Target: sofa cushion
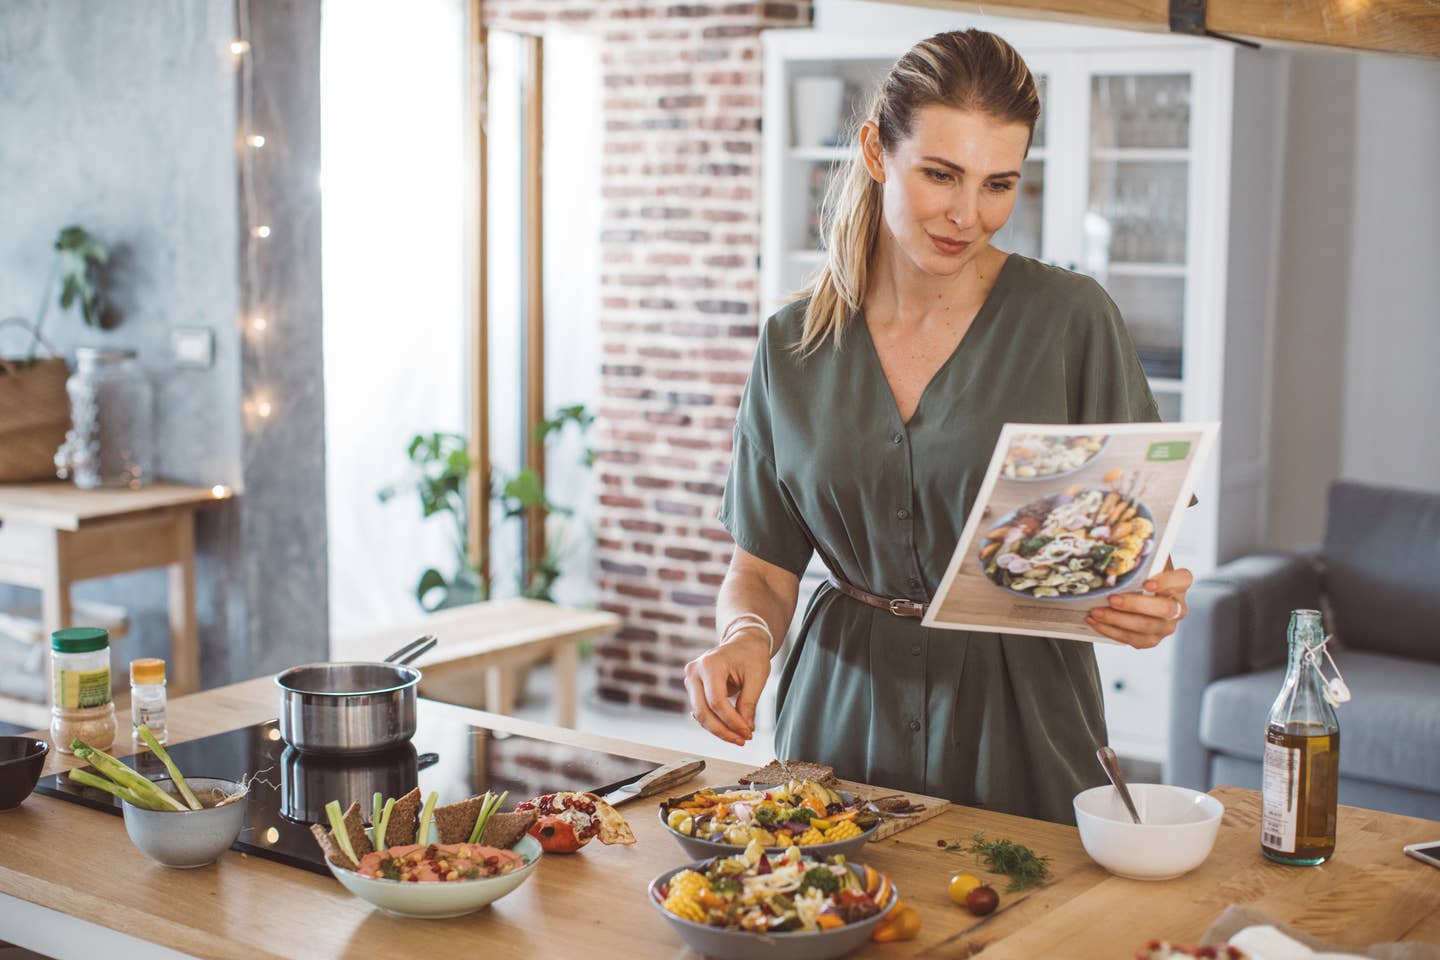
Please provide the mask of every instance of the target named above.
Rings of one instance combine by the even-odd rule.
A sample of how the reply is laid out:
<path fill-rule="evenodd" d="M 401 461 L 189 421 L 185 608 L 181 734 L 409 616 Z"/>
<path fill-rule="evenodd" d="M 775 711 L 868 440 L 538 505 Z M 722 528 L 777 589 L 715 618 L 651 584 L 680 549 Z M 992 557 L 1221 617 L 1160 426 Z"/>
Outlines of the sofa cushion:
<path fill-rule="evenodd" d="M 1339 481 L 1331 486 L 1323 551 L 1324 590 L 1334 615 L 1333 629 L 1348 649 L 1357 649 L 1440 662 L 1440 494 L 1377 487 Z"/>
<path fill-rule="evenodd" d="M 1337 709 L 1340 728 L 1340 768 L 1342 775 L 1440 792 L 1440 719 L 1440 665 L 1379 654 L 1347 650 L 1337 658 L 1353 699 Z M 1263 756 L 1266 719 L 1284 680 L 1284 668 L 1279 668 L 1215 681 L 1203 693 L 1200 722 L 1200 739 L 1205 748 L 1256 761 Z"/>

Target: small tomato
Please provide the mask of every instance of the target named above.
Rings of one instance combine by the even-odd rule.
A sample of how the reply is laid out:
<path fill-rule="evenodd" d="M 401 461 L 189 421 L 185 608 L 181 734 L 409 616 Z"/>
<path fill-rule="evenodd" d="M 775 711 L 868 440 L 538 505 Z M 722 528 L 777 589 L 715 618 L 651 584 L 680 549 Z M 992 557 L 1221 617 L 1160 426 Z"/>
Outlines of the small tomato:
<path fill-rule="evenodd" d="M 978 877 L 968 874 L 959 874 L 951 878 L 948 889 L 949 896 L 956 904 L 965 905 L 967 896 L 969 892 L 981 886 L 982 882 Z"/>

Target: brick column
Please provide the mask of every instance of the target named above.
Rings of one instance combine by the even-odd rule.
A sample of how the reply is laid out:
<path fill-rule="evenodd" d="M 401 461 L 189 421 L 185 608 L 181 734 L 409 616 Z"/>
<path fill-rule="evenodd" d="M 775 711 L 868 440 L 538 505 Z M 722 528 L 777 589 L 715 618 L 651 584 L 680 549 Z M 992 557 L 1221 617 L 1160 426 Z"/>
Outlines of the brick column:
<path fill-rule="evenodd" d="M 603 38 L 604 112 L 601 335 L 602 371 L 595 437 L 600 488 L 598 557 L 602 606 L 624 617 L 625 627 L 612 642 L 599 646 L 600 696 L 613 701 L 684 710 L 683 665 L 714 642 L 714 601 L 732 551 L 732 541 L 715 519 L 728 466 L 733 423 L 757 339 L 762 73 L 760 30 L 775 27 L 809 27 L 811 2 L 638 4 L 617 0 L 491 0 L 484 6 L 491 27 L 534 31 L 538 22 L 554 21 L 595 31 Z"/>

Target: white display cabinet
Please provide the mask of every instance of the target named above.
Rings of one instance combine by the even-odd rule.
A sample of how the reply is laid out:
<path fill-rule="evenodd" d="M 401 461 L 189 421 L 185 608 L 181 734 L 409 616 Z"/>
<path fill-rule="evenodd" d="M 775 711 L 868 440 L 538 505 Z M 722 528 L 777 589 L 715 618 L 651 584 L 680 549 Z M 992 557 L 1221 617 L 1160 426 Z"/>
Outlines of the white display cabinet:
<path fill-rule="evenodd" d="M 1024 168 L 1015 212 L 994 245 L 1092 275 L 1106 288 L 1123 313 L 1164 418 L 1223 422 L 1221 438 L 1196 490 L 1201 502 L 1186 512 L 1174 560 L 1200 575 L 1262 543 L 1268 463 L 1268 393 L 1273 305 L 1272 275 L 1277 231 L 1285 57 L 1273 51 L 1250 51 L 1220 41 L 1087 30 L 1044 24 L 1004 31 L 1026 59 L 1042 88 L 1042 115 Z M 766 32 L 761 306 L 767 315 L 786 303 L 823 262 L 819 206 L 826 180 L 851 162 L 853 125 L 893 63 L 921 35 L 835 34 L 787 30 Z M 1105 682 L 1112 744 L 1128 756 L 1157 760 L 1165 754 L 1171 646 L 1150 651 L 1097 647 Z M 835 123 L 796 113 L 838 99 L 812 78 L 843 81 Z"/>

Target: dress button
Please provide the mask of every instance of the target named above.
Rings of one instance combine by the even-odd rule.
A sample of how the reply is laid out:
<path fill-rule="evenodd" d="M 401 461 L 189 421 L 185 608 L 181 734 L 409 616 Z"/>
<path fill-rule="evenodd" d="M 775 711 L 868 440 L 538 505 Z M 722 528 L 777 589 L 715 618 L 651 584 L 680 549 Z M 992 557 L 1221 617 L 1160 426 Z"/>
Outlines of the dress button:
<path fill-rule="evenodd" d="M 898 445 L 903 442 L 903 435 L 899 433 L 895 433 L 891 439 L 893 444 Z"/>
<path fill-rule="evenodd" d="M 910 650 L 911 654 L 916 656 L 920 655 L 922 649 L 919 644 L 913 644 Z"/>
<path fill-rule="evenodd" d="M 917 732 L 921 730 L 921 722 L 915 719 L 913 719 L 909 722 L 909 726 L 912 731 Z"/>
<path fill-rule="evenodd" d="M 896 511 L 896 517 L 901 520 L 905 520 L 909 518 L 910 514 L 907 509 L 902 508 Z"/>

